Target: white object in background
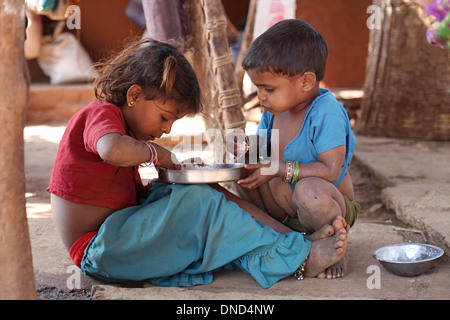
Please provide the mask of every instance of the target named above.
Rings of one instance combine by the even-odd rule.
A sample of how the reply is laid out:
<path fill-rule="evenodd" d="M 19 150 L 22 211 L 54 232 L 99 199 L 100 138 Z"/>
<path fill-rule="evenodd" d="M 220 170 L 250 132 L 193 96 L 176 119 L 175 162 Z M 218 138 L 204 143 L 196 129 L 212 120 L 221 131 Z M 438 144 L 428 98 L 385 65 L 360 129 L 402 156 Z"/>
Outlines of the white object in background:
<path fill-rule="evenodd" d="M 256 10 L 255 19 L 255 23 L 253 31 L 253 39 L 255 39 L 270 27 L 280 21 L 287 19 L 296 19 L 296 0 L 258 0 Z M 246 97 L 256 92 L 256 87 L 252 84 L 250 79 L 245 72 L 243 80 L 243 92 Z"/>
<path fill-rule="evenodd" d="M 71 33 L 67 32 L 62 32 L 52 37 L 50 41 L 42 43 L 40 54 L 38 58 L 38 63 L 44 73 L 50 77 L 50 84 L 57 84 L 75 82 L 83 82 L 88 80 L 92 73 L 91 67 L 92 65 L 92 61 L 88 54 L 78 41 L 76 37 Z"/>
<path fill-rule="evenodd" d="M 256 8 L 255 23 L 253 33 L 253 40 L 266 30 L 273 25 L 278 22 L 287 19 L 296 19 L 296 0 L 259 0 Z"/>

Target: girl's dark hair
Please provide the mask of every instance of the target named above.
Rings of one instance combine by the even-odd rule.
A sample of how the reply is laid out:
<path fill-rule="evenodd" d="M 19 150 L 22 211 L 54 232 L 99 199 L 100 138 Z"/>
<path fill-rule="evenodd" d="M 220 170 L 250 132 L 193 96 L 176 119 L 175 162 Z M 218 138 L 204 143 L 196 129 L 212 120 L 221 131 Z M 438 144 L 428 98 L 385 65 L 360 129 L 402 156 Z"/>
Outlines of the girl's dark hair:
<path fill-rule="evenodd" d="M 97 69 L 98 74 L 94 79 L 95 94 L 98 100 L 105 100 L 119 107 L 123 106 L 126 102 L 127 91 L 134 84 L 140 85 L 147 100 L 157 99 L 168 100 L 175 100 L 179 105 L 180 111 L 187 111 L 194 114 L 201 110 L 201 99 L 200 88 L 194 71 L 189 63 L 180 51 L 173 45 L 157 41 L 149 38 L 131 43 L 127 48 L 111 59 L 106 61 L 101 61 L 94 65 Z"/>
<path fill-rule="evenodd" d="M 302 74 L 307 71 L 313 71 L 318 81 L 323 80 L 325 72 L 326 63 L 328 55 L 328 47 L 326 42 L 322 36 L 308 24 L 304 21 L 293 19 L 288 19 L 279 22 L 271 27 L 258 37 L 250 46 L 242 62 L 242 67 L 246 70 L 252 69 L 261 72 L 270 72 L 291 77 Z"/>

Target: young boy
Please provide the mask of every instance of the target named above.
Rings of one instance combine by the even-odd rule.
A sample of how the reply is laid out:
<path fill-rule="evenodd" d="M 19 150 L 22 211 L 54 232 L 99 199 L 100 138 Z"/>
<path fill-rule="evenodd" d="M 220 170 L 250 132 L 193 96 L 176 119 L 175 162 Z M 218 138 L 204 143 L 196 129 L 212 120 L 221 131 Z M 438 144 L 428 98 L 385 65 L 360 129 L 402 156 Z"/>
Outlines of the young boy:
<path fill-rule="evenodd" d="M 355 137 L 352 133 L 347 113 L 328 90 L 319 88 L 319 83 L 324 77 L 328 48 L 324 38 L 308 24 L 299 20 L 284 20 L 273 26 L 255 40 L 249 48 L 242 65 L 257 88 L 260 104 L 264 110 L 258 129 L 258 135 L 263 137 L 267 133 L 265 148 L 278 153 L 279 166 L 277 174 L 269 175 L 265 173 L 263 164 L 246 164 L 250 176 L 238 181 L 246 198 L 292 229 L 310 234 L 333 221 L 338 216 L 344 217 L 349 225 L 353 225 L 360 207 L 354 200 L 354 191 L 348 168 L 356 143 Z M 319 274 L 320 278 L 341 278 L 346 272 L 346 258 Z M 274 162 L 274 153 L 270 160 Z M 278 135 L 272 135 L 277 130 Z"/>

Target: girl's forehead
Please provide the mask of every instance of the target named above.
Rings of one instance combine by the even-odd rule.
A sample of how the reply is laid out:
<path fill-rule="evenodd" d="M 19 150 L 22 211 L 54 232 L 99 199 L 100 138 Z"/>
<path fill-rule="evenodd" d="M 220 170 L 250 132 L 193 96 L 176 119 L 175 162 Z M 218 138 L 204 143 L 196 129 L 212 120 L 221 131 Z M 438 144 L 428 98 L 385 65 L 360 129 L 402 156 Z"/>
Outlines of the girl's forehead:
<path fill-rule="evenodd" d="M 159 100 L 154 100 L 153 102 L 156 107 L 162 112 L 166 114 L 169 114 L 174 117 L 179 118 L 183 117 L 185 115 L 183 111 L 180 110 L 179 106 L 175 101 L 171 100 L 165 100 L 167 101 Z"/>

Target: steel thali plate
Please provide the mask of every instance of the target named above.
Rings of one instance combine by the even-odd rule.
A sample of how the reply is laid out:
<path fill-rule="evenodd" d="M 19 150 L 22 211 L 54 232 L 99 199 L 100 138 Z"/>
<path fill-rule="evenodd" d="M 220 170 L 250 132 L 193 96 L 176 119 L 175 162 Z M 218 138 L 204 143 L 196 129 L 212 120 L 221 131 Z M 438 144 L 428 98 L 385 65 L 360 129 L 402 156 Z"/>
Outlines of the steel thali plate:
<path fill-rule="evenodd" d="M 204 165 L 188 164 L 183 165 L 182 170 L 171 170 L 163 168 L 159 168 L 159 180 L 162 182 L 184 184 L 211 183 L 235 181 L 245 177 L 246 173 L 243 164 L 235 163 L 205 163 Z"/>

